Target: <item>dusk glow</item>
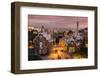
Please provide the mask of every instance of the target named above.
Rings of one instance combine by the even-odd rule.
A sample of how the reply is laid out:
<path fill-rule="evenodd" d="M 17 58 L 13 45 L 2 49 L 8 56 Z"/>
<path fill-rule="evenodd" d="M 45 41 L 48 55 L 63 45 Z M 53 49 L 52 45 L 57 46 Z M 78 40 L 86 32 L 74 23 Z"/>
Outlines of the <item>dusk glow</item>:
<path fill-rule="evenodd" d="M 68 16 L 52 16 L 48 15 L 50 16 L 46 15 L 28 15 L 28 23 L 29 27 L 38 27 L 45 26 L 47 28 L 63 28 L 72 29 L 76 29 L 77 27 L 76 28 L 77 24 L 77 21 L 79 21 L 79 29 L 86 28 L 88 25 L 88 18 L 86 17 L 82 17 Z"/>

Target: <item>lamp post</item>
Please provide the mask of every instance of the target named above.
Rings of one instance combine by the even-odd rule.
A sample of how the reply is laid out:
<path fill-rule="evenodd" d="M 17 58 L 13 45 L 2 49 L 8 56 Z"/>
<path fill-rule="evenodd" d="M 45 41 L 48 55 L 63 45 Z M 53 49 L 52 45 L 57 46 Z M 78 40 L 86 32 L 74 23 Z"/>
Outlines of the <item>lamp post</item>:
<path fill-rule="evenodd" d="M 79 22 L 77 17 L 77 22 L 76 25 L 77 23 L 76 27 L 77 25 L 77 31 L 76 29 L 78 35 L 79 26 Z"/>

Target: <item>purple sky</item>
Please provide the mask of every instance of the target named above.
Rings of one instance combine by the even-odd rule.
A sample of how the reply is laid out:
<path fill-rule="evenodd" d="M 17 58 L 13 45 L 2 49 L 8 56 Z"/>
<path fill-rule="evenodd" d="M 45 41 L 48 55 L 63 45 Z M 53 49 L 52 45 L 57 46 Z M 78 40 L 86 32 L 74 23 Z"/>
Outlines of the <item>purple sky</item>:
<path fill-rule="evenodd" d="M 79 29 L 80 29 L 84 28 L 88 26 L 88 18 L 86 17 L 81 17 L 67 16 L 57 16 L 43 15 L 28 15 L 28 24 L 31 28 L 32 26 L 35 27 L 39 27 L 43 26 L 47 28 L 63 28 L 72 29 L 76 29 L 76 25 L 78 25 L 76 23 L 78 19 L 79 22 Z"/>

